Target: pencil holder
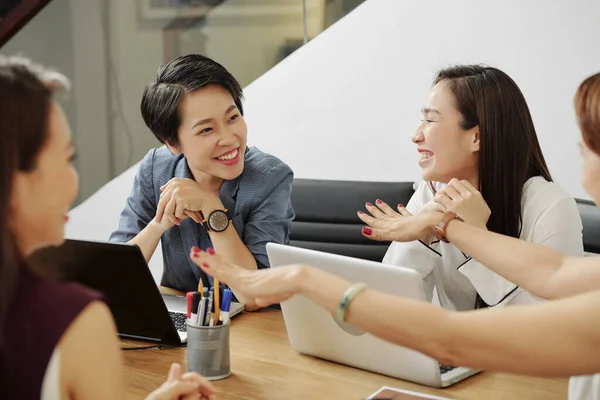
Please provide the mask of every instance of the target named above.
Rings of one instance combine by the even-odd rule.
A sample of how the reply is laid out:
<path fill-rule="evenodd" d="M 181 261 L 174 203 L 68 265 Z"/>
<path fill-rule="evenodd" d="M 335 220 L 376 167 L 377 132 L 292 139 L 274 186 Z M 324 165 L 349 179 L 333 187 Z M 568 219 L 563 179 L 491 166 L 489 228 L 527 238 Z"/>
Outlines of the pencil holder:
<path fill-rule="evenodd" d="M 216 326 L 198 326 L 187 324 L 187 350 L 188 370 L 198 373 L 209 380 L 218 380 L 226 378 L 231 375 L 230 362 L 230 354 L 229 323 Z"/>

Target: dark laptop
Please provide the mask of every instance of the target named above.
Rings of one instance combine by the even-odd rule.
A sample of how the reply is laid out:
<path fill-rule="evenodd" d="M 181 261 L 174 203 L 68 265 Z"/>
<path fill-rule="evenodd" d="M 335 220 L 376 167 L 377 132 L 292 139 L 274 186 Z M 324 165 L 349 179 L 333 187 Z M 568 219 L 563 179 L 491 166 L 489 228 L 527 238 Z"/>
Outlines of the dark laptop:
<path fill-rule="evenodd" d="M 178 345 L 186 342 L 187 334 L 185 326 L 186 310 L 185 297 L 164 295 L 161 294 L 142 253 L 138 246 L 120 243 L 73 240 L 66 240 L 64 244 L 58 247 L 51 247 L 37 251 L 31 258 L 32 268 L 42 275 L 64 281 L 77 282 L 103 293 L 115 320 L 119 335 L 125 338 L 144 340 L 170 345 Z M 243 304 L 231 303 L 231 316 L 243 311 Z"/>

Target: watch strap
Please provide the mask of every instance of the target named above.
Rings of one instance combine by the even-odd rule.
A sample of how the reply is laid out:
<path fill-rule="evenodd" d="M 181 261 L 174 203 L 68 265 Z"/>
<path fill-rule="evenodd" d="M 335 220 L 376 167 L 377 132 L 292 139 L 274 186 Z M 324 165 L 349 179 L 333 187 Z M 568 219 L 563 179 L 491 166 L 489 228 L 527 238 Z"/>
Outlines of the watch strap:
<path fill-rule="evenodd" d="M 439 240 L 448 243 L 448 241 L 445 236 L 445 232 L 448 225 L 450 221 L 457 218 L 457 216 L 453 211 L 448 211 L 443 214 L 441 219 L 437 225 L 433 226 L 431 234 Z"/>

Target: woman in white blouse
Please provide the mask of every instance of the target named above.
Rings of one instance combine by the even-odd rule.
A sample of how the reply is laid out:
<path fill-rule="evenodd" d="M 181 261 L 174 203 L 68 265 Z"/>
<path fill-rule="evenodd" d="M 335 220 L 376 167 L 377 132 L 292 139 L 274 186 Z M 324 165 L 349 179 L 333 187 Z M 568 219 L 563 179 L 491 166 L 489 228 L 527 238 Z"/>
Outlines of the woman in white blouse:
<path fill-rule="evenodd" d="M 423 119 L 412 139 L 421 155 L 419 163 L 424 181 L 416 190 L 406 207 L 398 206 L 399 212 L 415 214 L 432 210 L 453 211 L 465 222 L 498 233 L 545 245 L 572 256 L 583 256 L 582 224 L 574 199 L 553 182 L 541 151 L 527 104 L 519 88 L 509 76 L 495 68 L 475 65 L 450 67 L 438 73 L 422 110 Z M 427 235 L 422 237 L 405 236 L 392 243 L 384 258 L 383 263 L 416 269 L 422 275 L 428 293 L 431 297 L 435 289 L 440 305 L 447 309 L 460 311 L 509 304 L 527 304 L 537 301 L 533 296 L 472 258 L 470 253 L 459 245 L 440 242 Z M 389 217 L 379 207 L 379 199 L 374 205 L 367 203 L 366 208 L 373 216 L 383 218 Z M 376 239 L 367 226 L 363 231 L 363 235 Z M 364 222 L 368 216 L 360 211 L 359 216 Z M 469 197 L 461 196 L 467 186 Z M 398 213 L 389 209 L 390 217 Z"/>

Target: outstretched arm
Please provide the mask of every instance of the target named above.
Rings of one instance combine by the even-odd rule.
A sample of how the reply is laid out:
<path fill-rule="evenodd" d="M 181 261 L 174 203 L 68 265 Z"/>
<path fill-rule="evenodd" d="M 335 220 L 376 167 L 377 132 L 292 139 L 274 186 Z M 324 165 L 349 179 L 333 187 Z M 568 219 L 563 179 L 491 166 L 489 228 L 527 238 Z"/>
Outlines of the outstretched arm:
<path fill-rule="evenodd" d="M 423 352 L 446 364 L 541 376 L 564 376 L 590 374 L 600 370 L 600 358 L 596 357 L 596 350 L 600 344 L 600 319 L 595 318 L 600 302 L 600 291 L 591 292 L 567 299 L 535 305 L 465 312 L 449 312 L 429 303 L 402 298 L 367 289 L 358 295 L 350 305 L 346 315 L 348 322 L 385 340 Z M 213 275 L 261 305 L 285 300 L 296 294 L 303 295 L 331 312 L 335 312 L 345 292 L 352 284 L 339 277 L 308 266 L 287 266 L 252 272 L 224 262 L 222 258 L 202 252 L 193 256 L 193 260 L 207 273 Z"/>
<path fill-rule="evenodd" d="M 600 259 L 593 257 L 568 257 L 557 251 L 544 246 L 501 235 L 471 226 L 458 220 L 451 221 L 446 230 L 446 238 L 452 243 L 468 254 L 499 274 L 537 296 L 549 299 L 569 296 L 600 288 Z"/>

